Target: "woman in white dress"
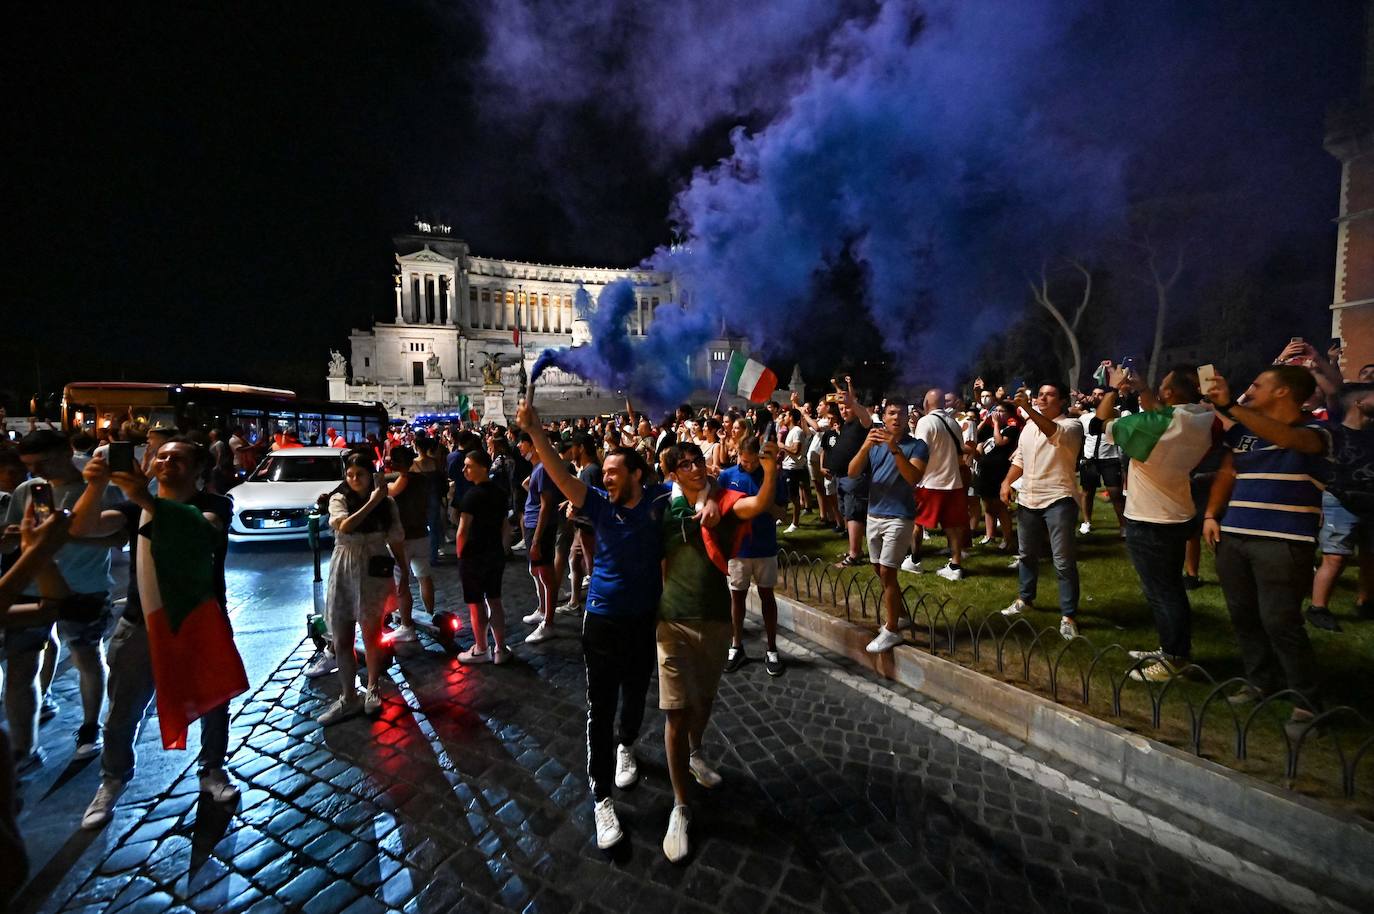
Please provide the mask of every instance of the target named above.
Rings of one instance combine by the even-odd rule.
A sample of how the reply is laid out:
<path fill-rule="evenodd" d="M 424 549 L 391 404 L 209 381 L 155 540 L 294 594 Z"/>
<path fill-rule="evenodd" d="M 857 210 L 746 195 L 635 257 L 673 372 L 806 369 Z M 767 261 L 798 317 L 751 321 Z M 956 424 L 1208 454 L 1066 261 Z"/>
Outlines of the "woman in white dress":
<path fill-rule="evenodd" d="M 321 715 L 320 722 L 327 726 L 364 712 L 373 716 L 382 710 L 377 683 L 382 670 L 381 634 L 383 621 L 389 604 L 396 602 L 398 588 L 409 588 L 409 570 L 399 512 L 385 485 L 375 486 L 372 462 L 366 455 L 352 455 L 345 462 L 345 482 L 329 498 L 329 520 L 335 539 L 327 587 L 326 614 L 334 645 L 342 687 L 340 698 Z M 356 689 L 355 624 L 362 630 L 369 684 L 361 697 Z"/>

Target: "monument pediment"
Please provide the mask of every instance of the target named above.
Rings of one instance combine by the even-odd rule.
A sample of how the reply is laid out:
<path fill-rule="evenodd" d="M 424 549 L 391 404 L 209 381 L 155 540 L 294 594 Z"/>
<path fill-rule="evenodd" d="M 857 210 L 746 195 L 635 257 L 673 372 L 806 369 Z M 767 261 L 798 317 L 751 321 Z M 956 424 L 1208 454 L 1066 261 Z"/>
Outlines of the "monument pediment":
<path fill-rule="evenodd" d="M 431 263 L 452 265 L 455 261 L 436 252 L 426 245 L 422 250 L 411 254 L 397 256 L 398 262 L 403 264 L 410 263 Z"/>

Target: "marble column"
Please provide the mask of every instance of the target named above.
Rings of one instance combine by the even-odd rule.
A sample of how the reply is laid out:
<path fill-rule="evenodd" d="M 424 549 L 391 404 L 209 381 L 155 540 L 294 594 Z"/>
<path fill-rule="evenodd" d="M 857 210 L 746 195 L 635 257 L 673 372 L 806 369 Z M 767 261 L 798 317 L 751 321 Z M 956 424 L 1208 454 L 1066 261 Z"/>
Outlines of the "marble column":
<path fill-rule="evenodd" d="M 396 316 L 395 323 L 399 325 L 404 323 L 404 319 L 402 310 L 403 306 L 402 277 L 398 275 L 395 281 L 395 294 Z"/>

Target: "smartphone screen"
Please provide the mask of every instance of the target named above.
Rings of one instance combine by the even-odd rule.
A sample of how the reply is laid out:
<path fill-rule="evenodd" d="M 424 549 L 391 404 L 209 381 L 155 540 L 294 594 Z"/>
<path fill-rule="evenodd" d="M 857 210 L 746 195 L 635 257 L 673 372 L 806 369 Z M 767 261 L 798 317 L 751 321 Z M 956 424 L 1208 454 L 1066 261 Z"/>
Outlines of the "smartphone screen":
<path fill-rule="evenodd" d="M 1215 368 L 1213 364 L 1206 364 L 1198 367 L 1198 373 L 1200 386 L 1202 394 L 1206 396 L 1215 376 Z"/>
<path fill-rule="evenodd" d="M 133 443 L 126 441 L 113 441 L 108 446 L 108 462 L 111 472 L 130 472 L 133 468 Z"/>
<path fill-rule="evenodd" d="M 48 519 L 54 511 L 53 495 L 51 486 L 46 482 L 36 482 L 31 485 L 29 492 L 31 503 L 33 507 L 35 521 L 40 523 Z"/>

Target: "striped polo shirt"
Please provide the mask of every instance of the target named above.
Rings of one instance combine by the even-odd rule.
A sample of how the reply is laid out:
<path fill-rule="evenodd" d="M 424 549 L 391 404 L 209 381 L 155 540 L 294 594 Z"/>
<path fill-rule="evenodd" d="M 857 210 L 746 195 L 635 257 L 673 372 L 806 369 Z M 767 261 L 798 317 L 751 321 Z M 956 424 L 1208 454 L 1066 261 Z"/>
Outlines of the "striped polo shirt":
<path fill-rule="evenodd" d="M 1235 424 L 1225 432 L 1224 442 L 1232 452 L 1236 479 L 1220 529 L 1229 533 L 1314 543 L 1320 526 L 1322 496 L 1328 476 L 1330 434 L 1319 421 L 1308 418 L 1300 425 L 1318 432 L 1325 442 L 1324 454 L 1314 455 L 1279 447 L 1256 435 L 1242 424 Z"/>

